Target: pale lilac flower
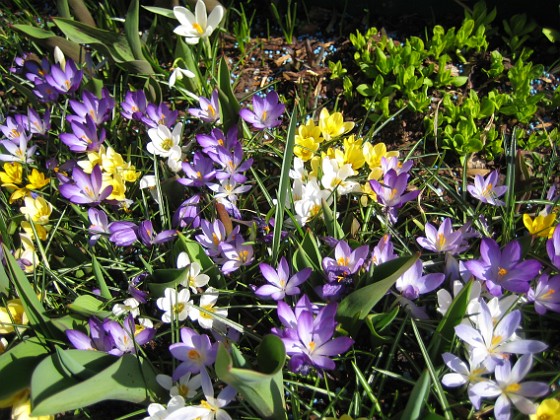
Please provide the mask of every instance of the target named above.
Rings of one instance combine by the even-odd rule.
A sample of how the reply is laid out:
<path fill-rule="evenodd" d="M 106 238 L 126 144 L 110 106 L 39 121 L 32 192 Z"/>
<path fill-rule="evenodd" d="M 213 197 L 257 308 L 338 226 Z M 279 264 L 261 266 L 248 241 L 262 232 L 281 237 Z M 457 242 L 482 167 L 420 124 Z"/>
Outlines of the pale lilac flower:
<path fill-rule="evenodd" d="M 533 340 L 520 339 L 514 335 L 520 324 L 521 320 L 521 313 L 518 309 L 507 314 L 495 325 L 491 314 L 486 302 L 480 300 L 480 311 L 477 318 L 478 330 L 466 324 L 460 324 L 455 327 L 456 335 L 462 340 L 469 345 L 472 353 L 472 359 L 475 364 L 483 363 L 489 371 L 493 371 L 496 366 L 502 364 L 508 359 L 510 354 L 523 354 L 543 352 L 547 347 L 546 344 L 539 341 Z"/>
<path fill-rule="evenodd" d="M 529 372 L 532 365 L 532 354 L 527 354 L 520 357 L 512 369 L 510 360 L 505 360 L 503 364 L 496 367 L 494 374 L 495 374 L 496 381 L 489 380 L 480 382 L 476 384 L 471 388 L 472 392 L 483 398 L 489 398 L 493 399 L 497 397 L 494 407 L 494 415 L 497 420 L 509 420 L 511 417 L 511 406 L 512 404 L 522 413 L 526 415 L 532 414 L 536 412 L 536 406 L 530 399 L 546 395 L 549 391 L 549 387 L 546 383 L 533 381 L 521 382 Z"/>
<path fill-rule="evenodd" d="M 80 204 L 97 205 L 106 199 L 111 193 L 113 189 L 111 185 L 103 187 L 101 167 L 99 165 L 95 165 L 92 170 L 91 174 L 87 174 L 78 166 L 74 167 L 72 174 L 73 182 L 62 183 L 59 188 L 60 194 L 73 203 Z"/>
<path fill-rule="evenodd" d="M 174 33 L 185 38 L 185 42 L 192 45 L 197 44 L 201 38 L 208 38 L 218 26 L 223 18 L 225 10 L 221 5 L 215 6 L 211 13 L 207 17 L 206 6 L 203 0 L 198 0 L 196 4 L 194 14 L 186 8 L 181 6 L 174 7 L 173 12 L 180 25 L 174 29 Z"/>
<path fill-rule="evenodd" d="M 27 163 L 34 163 L 34 155 L 38 146 L 36 145 L 29 147 L 29 141 L 31 140 L 31 136 L 22 131 L 18 136 L 12 139 L 4 140 L 0 141 L 0 144 L 7 153 L 0 153 L 0 161 Z"/>
<path fill-rule="evenodd" d="M 203 97 L 199 97 L 199 108 L 189 108 L 188 111 L 191 115 L 200 119 L 204 122 L 211 123 L 219 123 L 220 117 L 219 100 L 218 89 L 215 89 L 211 95 L 210 99 Z"/>
<path fill-rule="evenodd" d="M 504 202 L 498 199 L 500 197 L 506 193 L 508 187 L 498 185 L 499 181 L 499 172 L 496 170 L 487 175 L 487 179 L 480 175 L 475 175 L 474 185 L 468 185 L 467 188 L 468 192 L 474 197 L 481 201 L 481 202 L 497 206 L 501 206 L 505 204 Z"/>
<path fill-rule="evenodd" d="M 552 236 L 552 238 L 547 240 L 546 247 L 547 253 L 551 262 L 557 270 L 560 270 L 560 228 L 556 227 Z"/>
<path fill-rule="evenodd" d="M 485 282 L 486 286 L 490 293 L 495 296 L 501 296 L 502 292 L 502 288 L 515 293 L 526 293 L 530 287 L 530 283 L 538 274 L 542 266 L 536 259 L 522 260 L 521 247 L 519 243 L 514 240 L 507 244 L 502 252 L 495 240 L 489 238 L 483 238 L 480 247 L 481 259 L 464 262 L 466 267 L 475 277 Z"/>
<path fill-rule="evenodd" d="M 441 225 L 437 230 L 432 224 L 426 222 L 425 229 L 426 237 L 421 237 L 417 238 L 417 242 L 425 249 L 435 252 L 444 252 L 454 254 L 462 253 L 469 245 L 464 242 L 463 233 L 460 229 L 453 232 L 452 222 L 450 218 L 445 218 Z"/>
<path fill-rule="evenodd" d="M 205 368 L 212 365 L 215 361 L 217 349 L 217 346 L 212 344 L 208 335 L 204 334 L 199 334 L 191 328 L 180 328 L 181 342 L 169 345 L 169 349 L 174 358 L 182 362 L 175 370 L 172 377 L 177 380 L 189 372 L 195 374 L 200 372 L 203 376 L 203 382 L 208 375 Z"/>
<path fill-rule="evenodd" d="M 106 136 L 106 132 L 104 128 L 98 128 L 98 127 L 92 117 L 87 113 L 85 117 L 85 122 L 77 121 L 73 121 L 70 123 L 72 132 L 68 133 L 61 133 L 59 137 L 62 142 L 69 147 L 70 151 L 78 153 L 99 151 L 98 150 L 105 140 Z"/>
<path fill-rule="evenodd" d="M 536 290 L 530 289 L 527 294 L 527 298 L 529 302 L 534 302 L 534 306 L 535 310 L 538 314 L 543 315 L 549 310 L 560 313 L 560 275 L 557 275 L 550 278 L 547 274 L 543 274 L 539 279 L 535 289 Z"/>
<path fill-rule="evenodd" d="M 445 275 L 441 273 L 432 273 L 422 276 L 423 266 L 421 261 L 417 260 L 412 267 L 405 272 L 402 276 L 398 278 L 395 284 L 396 289 L 407 299 L 412 300 L 418 299 L 419 295 L 433 291 L 442 284 L 445 279 Z"/>
<path fill-rule="evenodd" d="M 240 110 L 239 114 L 242 119 L 252 125 L 252 127 L 258 130 L 262 130 L 266 128 L 273 128 L 279 126 L 282 122 L 282 115 L 285 110 L 285 105 L 280 102 L 278 95 L 275 91 L 270 91 L 265 98 L 262 98 L 257 95 L 254 95 L 252 100 L 253 104 L 253 111 L 246 108 Z"/>
<path fill-rule="evenodd" d="M 417 190 L 406 192 L 409 177 L 408 173 L 401 173 L 399 176 L 396 171 L 391 169 L 384 176 L 382 183 L 374 179 L 369 181 L 372 189 L 377 195 L 377 200 L 384 206 L 385 206 L 388 213 L 390 222 L 395 223 L 397 219 L 397 210 L 403 206 L 407 202 L 416 199 L 420 193 L 420 190 Z"/>
<path fill-rule="evenodd" d="M 175 321 L 182 321 L 186 319 L 192 307 L 190 301 L 190 293 L 188 289 L 183 289 L 179 292 L 172 288 L 166 288 L 164 292 L 164 297 L 158 298 L 156 302 L 158 308 L 164 312 L 161 318 L 164 323 L 171 323 Z"/>
<path fill-rule="evenodd" d="M 226 260 L 222 266 L 222 272 L 225 274 L 229 274 L 243 266 L 249 265 L 253 259 L 253 248 L 250 244 L 246 244 L 245 241 L 241 235 L 237 235 L 234 242 L 223 243 L 221 249 L 222 253 Z"/>
<path fill-rule="evenodd" d="M 88 231 L 91 235 L 88 242 L 90 246 L 94 246 L 100 238 L 104 235 L 110 236 L 108 217 L 104 211 L 92 208 L 88 209 L 88 216 L 91 223 L 88 229 Z"/>
<path fill-rule="evenodd" d="M 379 240 L 377 245 L 373 249 L 371 257 L 371 262 L 375 265 L 379 265 L 386 262 L 394 259 L 398 257 L 394 251 L 394 247 L 391 241 L 391 235 L 386 234 Z"/>
<path fill-rule="evenodd" d="M 443 289 L 438 290 L 437 295 L 438 305 L 436 309 L 440 314 L 445 315 L 447 312 L 453 301 L 461 291 L 465 285 L 462 281 L 458 280 L 453 280 L 452 285 L 453 297 L 447 290 Z M 480 295 L 482 287 L 481 282 L 477 281 L 473 281 L 470 292 L 468 300 L 471 302 L 478 302 Z"/>
<path fill-rule="evenodd" d="M 202 233 L 194 237 L 205 249 L 207 254 L 212 257 L 217 256 L 221 254 L 221 247 L 223 243 L 225 243 L 227 236 L 225 227 L 221 221 L 217 218 L 214 222 L 210 222 L 202 218 L 201 222 L 201 226 Z"/>
<path fill-rule="evenodd" d="M 259 268 L 263 276 L 269 284 L 261 286 L 255 290 L 255 294 L 259 297 L 265 299 L 282 300 L 286 295 L 290 296 L 297 295 L 301 293 L 299 286 L 307 280 L 311 274 L 312 268 L 306 268 L 296 273 L 291 277 L 288 263 L 285 257 L 282 257 L 276 270 L 271 266 L 265 263 L 260 263 Z"/>
<path fill-rule="evenodd" d="M 125 118 L 131 120 L 136 120 L 140 121 L 145 113 L 147 105 L 147 100 L 144 92 L 140 90 L 141 91 L 128 91 L 126 94 L 123 102 L 121 102 L 121 115 Z"/>
<path fill-rule="evenodd" d="M 382 172 L 385 176 L 390 170 L 394 170 L 396 173 L 398 175 L 409 172 L 413 165 L 413 160 L 408 160 L 404 162 L 400 162 L 398 156 L 392 156 L 388 158 L 384 156 L 381 159 L 381 164 Z"/>
<path fill-rule="evenodd" d="M 482 375 L 490 373 L 483 365 L 474 363 L 469 357 L 468 364 L 466 363 L 458 357 L 450 353 L 445 353 L 442 355 L 445 365 L 454 373 L 448 373 L 443 376 L 441 381 L 443 385 L 450 388 L 464 386 L 462 385 L 468 384 L 467 392 L 471 403 L 476 407 L 480 407 L 482 397 L 470 390 L 474 384 L 487 380 Z"/>
<path fill-rule="evenodd" d="M 214 314 L 226 318 L 228 314 L 228 310 L 224 308 L 220 308 L 216 306 L 219 295 L 218 291 L 212 287 L 209 287 L 200 297 L 199 307 L 192 305 L 189 313 L 189 317 L 193 322 L 197 321 L 200 327 L 207 329 L 211 329 L 213 328 L 218 330 L 223 329 L 224 325 L 220 319 L 214 317 Z"/>
<path fill-rule="evenodd" d="M 238 143 L 232 150 L 227 150 L 226 148 L 218 146 L 216 150 L 216 156 L 212 159 L 221 166 L 223 171 L 216 173 L 216 178 L 221 181 L 224 181 L 230 179 L 232 183 L 241 184 L 245 182 L 248 178 L 243 173 L 250 169 L 253 162 L 253 159 L 244 160 L 241 144 Z"/>
<path fill-rule="evenodd" d="M 51 126 L 50 119 L 51 112 L 48 108 L 43 115 L 39 116 L 37 112 L 32 108 L 28 108 L 27 119 L 28 129 L 30 133 L 44 135 L 48 132 Z"/>

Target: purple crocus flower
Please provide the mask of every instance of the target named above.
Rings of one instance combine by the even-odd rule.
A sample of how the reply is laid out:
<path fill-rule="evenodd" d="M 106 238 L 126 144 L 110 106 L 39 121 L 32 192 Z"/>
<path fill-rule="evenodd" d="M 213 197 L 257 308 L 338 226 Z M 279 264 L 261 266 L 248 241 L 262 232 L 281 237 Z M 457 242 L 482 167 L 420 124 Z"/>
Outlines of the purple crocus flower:
<path fill-rule="evenodd" d="M 280 102 L 278 95 L 275 91 L 270 91 L 264 99 L 255 94 L 253 97 L 253 111 L 246 108 L 240 110 L 239 115 L 245 121 L 251 124 L 254 129 L 261 130 L 278 126 L 282 123 L 281 117 L 285 110 L 285 105 Z"/>
<path fill-rule="evenodd" d="M 35 86 L 33 90 L 34 95 L 42 102 L 45 103 L 56 102 L 60 95 L 58 91 L 48 83 L 45 81 L 36 81 Z"/>
<path fill-rule="evenodd" d="M 100 238 L 104 235 L 108 236 L 110 235 L 108 218 L 106 213 L 104 211 L 93 208 L 89 208 L 88 211 L 88 216 L 91 223 L 88 230 L 91 236 L 88 242 L 90 246 L 94 246 Z"/>
<path fill-rule="evenodd" d="M 409 175 L 406 173 L 397 174 L 396 170 L 390 169 L 384 176 L 383 183 L 376 180 L 370 180 L 370 185 L 372 189 L 377 195 L 377 200 L 388 209 L 389 220 L 393 223 L 395 223 L 397 219 L 397 210 L 403 206 L 407 202 L 416 199 L 420 193 L 420 190 L 416 190 L 405 193 L 407 188 Z"/>
<path fill-rule="evenodd" d="M 297 316 L 295 328 L 280 336 L 285 345 L 287 354 L 291 356 L 289 367 L 291 371 L 305 373 L 312 367 L 319 369 L 331 370 L 335 368 L 335 363 L 330 357 L 346 352 L 354 342 L 350 337 L 338 337 L 333 339 L 334 332 L 337 324 L 335 320 L 337 304 L 332 303 L 320 309 L 316 315 L 310 310 L 301 310 Z M 283 312 L 291 312 L 287 304 L 281 301 L 278 304 L 278 315 L 281 319 L 295 314 L 283 314 Z"/>
<path fill-rule="evenodd" d="M 187 178 L 180 178 L 176 181 L 184 185 L 192 187 L 202 187 L 208 185 L 214 180 L 216 173 L 212 160 L 200 152 L 195 152 L 192 162 L 182 162 L 182 168 Z"/>
<path fill-rule="evenodd" d="M 547 274 L 543 274 L 539 279 L 534 291 L 533 289 L 528 290 L 527 297 L 530 302 L 534 302 L 534 306 L 535 310 L 538 314 L 543 315 L 549 310 L 560 313 L 560 275 L 557 275 L 550 278 Z"/>
<path fill-rule="evenodd" d="M 551 262 L 556 268 L 558 270 L 560 270 L 560 228 L 556 227 L 552 236 L 552 238 L 547 240 L 546 247 L 547 253 Z"/>
<path fill-rule="evenodd" d="M 243 160 L 243 153 L 241 144 L 237 144 L 231 151 L 226 149 L 223 147 L 217 147 L 215 161 L 217 163 L 222 167 L 223 171 L 216 173 L 216 178 L 221 181 L 229 179 L 238 184 L 243 184 L 248 179 L 243 173 L 249 170 L 254 160 L 252 159 Z"/>
<path fill-rule="evenodd" d="M 177 235 L 177 231 L 173 229 L 169 230 L 165 230 L 161 232 L 156 234 L 154 230 L 152 222 L 149 220 L 140 222 L 138 226 L 137 235 L 144 245 L 150 247 L 156 244 L 161 244 L 173 240 Z"/>
<path fill-rule="evenodd" d="M 173 216 L 173 227 L 182 229 L 187 228 L 191 228 L 195 229 L 200 227 L 201 222 L 198 205 L 200 201 L 200 195 L 193 195 L 192 197 L 184 201 L 175 212 Z"/>
<path fill-rule="evenodd" d="M 231 127 L 228 131 L 226 136 L 221 129 L 215 129 L 211 130 L 210 134 L 199 134 L 195 136 L 198 143 L 202 148 L 204 153 L 208 155 L 213 161 L 218 162 L 217 157 L 217 148 L 222 147 L 229 151 L 234 150 L 235 147 L 240 144 L 238 137 L 238 131 L 236 126 Z"/>
<path fill-rule="evenodd" d="M 128 91 L 126 94 L 123 102 L 121 102 L 121 115 L 125 118 L 131 120 L 135 120 L 140 121 L 145 113 L 147 105 L 147 100 L 144 91 L 141 90 L 137 91 Z"/>
<path fill-rule="evenodd" d="M 388 158 L 384 157 L 381 158 L 381 164 L 382 172 L 385 176 L 389 170 L 394 170 L 396 173 L 398 175 L 409 172 L 413 165 L 413 160 L 408 160 L 404 162 L 400 162 L 397 156 L 393 156 Z"/>
<path fill-rule="evenodd" d="M 98 126 L 109 120 L 112 111 L 115 105 L 115 101 L 110 95 L 109 91 L 105 88 L 103 88 L 101 94 L 101 98 L 99 98 L 93 93 L 87 90 L 82 93 L 82 101 L 70 100 L 69 103 L 75 114 L 67 116 L 67 120 L 70 122 L 77 122 L 86 123 L 86 116 L 90 116 L 97 126 Z"/>
<path fill-rule="evenodd" d="M 417 299 L 421 295 L 433 291 L 442 284 L 445 279 L 445 275 L 441 273 L 432 273 L 422 276 L 423 266 L 421 261 L 417 260 L 412 267 L 405 272 L 402 276 L 398 278 L 395 284 L 396 289 L 401 293 L 404 298 L 411 300 Z"/>
<path fill-rule="evenodd" d="M 118 246 L 123 246 L 123 247 L 132 245 L 138 238 L 137 233 L 138 228 L 133 222 L 123 221 L 117 221 L 109 223 L 109 231 L 110 233 L 109 240 L 113 243 Z"/>
<path fill-rule="evenodd" d="M 486 282 L 487 288 L 492 295 L 497 296 L 501 296 L 502 292 L 502 288 L 515 293 L 526 293 L 530 287 L 530 283 L 538 274 L 542 266 L 537 260 L 522 260 L 520 244 L 515 240 L 506 245 L 502 252 L 495 240 L 489 238 L 483 238 L 480 247 L 481 259 L 464 262 L 466 267 L 476 278 Z"/>
<path fill-rule="evenodd" d="M 497 381 L 488 380 L 480 382 L 472 386 L 471 392 L 477 395 L 481 398 L 488 398 L 493 399 L 497 397 L 494 407 L 494 415 L 497 420 L 509 420 L 511 417 L 511 407 L 512 403 L 521 413 L 528 415 L 536 413 L 536 405 L 529 399 L 545 396 L 549 391 L 549 387 L 546 383 L 533 381 L 521 382 L 531 369 L 532 363 L 532 355 L 528 354 L 520 357 L 512 369 L 510 360 L 505 360 L 503 364 L 496 367 L 494 374 Z M 477 409 L 481 408 L 474 406 Z"/>
<path fill-rule="evenodd" d="M 114 344 L 112 337 L 105 331 L 102 321 L 94 317 L 90 317 L 88 321 L 89 327 L 89 336 L 78 330 L 69 329 L 65 331 L 66 336 L 74 348 L 82 350 L 96 350 L 104 352 L 108 352 L 113 348 Z"/>
<path fill-rule="evenodd" d="M 98 151 L 105 140 L 106 136 L 106 132 L 104 128 L 98 128 L 93 118 L 87 113 L 85 117 L 85 122 L 81 122 L 75 120 L 71 122 L 71 133 L 64 133 L 60 134 L 60 140 L 69 147 L 72 152 L 80 153 L 87 152 Z"/>
<path fill-rule="evenodd" d="M 219 101 L 219 93 L 216 88 L 211 95 L 210 99 L 203 97 L 199 97 L 199 108 L 189 108 L 188 113 L 195 117 L 200 119 L 204 122 L 211 123 L 218 123 L 220 118 Z"/>
<path fill-rule="evenodd" d="M 61 195 L 73 203 L 78 204 L 97 205 L 107 198 L 111 194 L 113 187 L 109 185 L 103 188 L 101 167 L 99 165 L 95 165 L 92 170 L 91 174 L 87 174 L 78 166 L 74 167 L 72 174 L 72 178 L 74 182 L 63 183 L 59 188 Z"/>
<path fill-rule="evenodd" d="M 160 105 L 150 104 L 147 105 L 145 114 L 141 116 L 141 121 L 145 124 L 150 128 L 158 128 L 159 125 L 163 125 L 168 127 L 172 127 L 175 123 L 178 116 L 178 111 L 173 111 L 164 103 L 158 104 Z"/>
<path fill-rule="evenodd" d="M 478 364 L 482 363 L 489 371 L 493 371 L 496 366 L 502 364 L 508 359 L 510 354 L 521 354 L 538 353 L 543 351 L 548 347 L 545 343 L 535 340 L 520 339 L 514 332 L 519 328 L 521 320 L 521 313 L 518 309 L 507 314 L 495 325 L 489 308 L 484 300 L 480 300 L 480 311 L 477 317 L 477 328 L 464 324 L 460 324 L 455 327 L 456 335 L 462 340 L 469 345 L 473 363 Z"/>
<path fill-rule="evenodd" d="M 226 260 L 222 266 L 222 272 L 225 274 L 229 274 L 243 266 L 249 265 L 253 259 L 253 249 L 252 245 L 248 244 L 241 235 L 237 235 L 234 241 L 223 243 L 221 247 L 222 253 Z"/>
<path fill-rule="evenodd" d="M 217 350 L 217 345 L 211 343 L 208 335 L 204 334 L 199 334 L 191 328 L 181 328 L 180 332 L 181 338 L 181 342 L 169 345 L 169 349 L 173 357 L 181 362 L 177 367 L 173 373 L 173 380 L 177 380 L 187 373 L 191 373 L 195 374 L 201 372 L 206 372 L 205 368 L 212 365 L 215 361 Z"/>
<path fill-rule="evenodd" d="M 205 249 L 207 254 L 212 257 L 220 256 L 221 252 L 221 247 L 223 243 L 225 243 L 227 235 L 225 227 L 221 221 L 217 219 L 213 222 L 203 219 L 201 221 L 201 226 L 202 233 L 194 237 Z"/>
<path fill-rule="evenodd" d="M 391 235 L 386 234 L 380 239 L 378 243 L 373 249 L 371 257 L 371 262 L 375 265 L 379 265 L 386 262 L 397 258 L 398 256 L 394 251 L 394 247 L 391 241 Z"/>
<path fill-rule="evenodd" d="M 6 119 L 5 124 L 0 124 L 0 130 L 4 135 L 7 139 L 12 141 L 19 138 L 22 135 L 29 135 L 27 128 L 28 126 L 22 115 L 18 115 L 14 117 L 10 116 Z"/>
<path fill-rule="evenodd" d="M 499 186 L 499 174 L 497 170 L 490 172 L 486 178 L 480 175 L 475 175 L 474 185 L 468 185 L 467 188 L 468 192 L 474 197 L 481 201 L 481 202 L 497 206 L 503 206 L 505 203 L 497 198 L 501 197 L 507 190 L 507 186 Z"/>
<path fill-rule="evenodd" d="M 417 238 L 417 242 L 425 249 L 435 252 L 442 252 L 456 254 L 463 252 L 469 245 L 465 243 L 462 230 L 453 231 L 452 222 L 450 218 L 445 218 L 445 219 L 437 230 L 432 224 L 426 222 L 425 229 L 426 237 L 421 237 Z"/>
<path fill-rule="evenodd" d="M 18 136 L 12 139 L 0 141 L 0 145 L 5 149 L 7 153 L 2 153 L 0 148 L 0 161 L 27 163 L 33 163 L 35 152 L 38 146 L 36 145 L 29 147 L 29 142 L 32 137 L 23 131 L 20 131 Z"/>
<path fill-rule="evenodd" d="M 50 109 L 47 109 L 41 117 L 33 108 L 28 108 L 27 116 L 26 120 L 27 126 L 29 132 L 34 134 L 45 135 L 49 130 L 51 126 L 50 119 L 51 114 Z"/>
<path fill-rule="evenodd" d="M 116 321 L 106 319 L 103 324 L 104 329 L 111 338 L 114 344 L 114 348 L 108 351 L 109 354 L 120 356 L 126 353 L 136 353 L 136 345 L 143 345 L 152 340 L 155 335 L 156 331 L 154 328 L 148 328 L 139 324 L 135 324 L 133 316 L 129 313 L 123 321 L 122 325 Z"/>
<path fill-rule="evenodd" d="M 78 70 L 76 65 L 72 59 L 68 59 L 63 69 L 59 64 L 53 64 L 50 68 L 50 72 L 44 76 L 47 83 L 61 94 L 70 93 L 76 91 L 79 87 L 83 77 L 83 70 Z"/>
<path fill-rule="evenodd" d="M 268 264 L 264 263 L 259 263 L 259 268 L 263 276 L 269 284 L 263 285 L 255 290 L 255 294 L 262 299 L 282 300 L 286 295 L 291 296 L 300 294 L 301 292 L 298 286 L 305 282 L 311 274 L 312 268 L 306 268 L 296 273 L 291 277 L 288 263 L 285 257 L 282 257 L 276 270 Z"/>

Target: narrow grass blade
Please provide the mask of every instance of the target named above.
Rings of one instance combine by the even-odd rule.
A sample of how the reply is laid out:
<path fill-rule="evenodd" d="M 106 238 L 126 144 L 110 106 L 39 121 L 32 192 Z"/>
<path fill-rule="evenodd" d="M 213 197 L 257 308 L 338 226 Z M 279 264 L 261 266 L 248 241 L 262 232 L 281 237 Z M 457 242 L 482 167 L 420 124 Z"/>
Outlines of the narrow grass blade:
<path fill-rule="evenodd" d="M 421 418 L 422 409 L 429 393 L 430 387 L 430 375 L 428 370 L 424 370 L 422 374 L 416 383 L 408 400 L 408 402 L 400 418 L 410 420 L 416 420 Z"/>
<path fill-rule="evenodd" d="M 284 217 L 286 201 L 289 196 L 289 192 L 291 189 L 289 173 L 292 163 L 294 145 L 297 120 L 296 110 L 294 107 L 290 120 L 287 136 L 284 156 L 281 169 L 280 180 L 277 195 L 277 200 L 275 216 L 275 223 L 273 235 L 272 250 L 272 261 L 277 263 L 279 252 L 281 235 Z"/>

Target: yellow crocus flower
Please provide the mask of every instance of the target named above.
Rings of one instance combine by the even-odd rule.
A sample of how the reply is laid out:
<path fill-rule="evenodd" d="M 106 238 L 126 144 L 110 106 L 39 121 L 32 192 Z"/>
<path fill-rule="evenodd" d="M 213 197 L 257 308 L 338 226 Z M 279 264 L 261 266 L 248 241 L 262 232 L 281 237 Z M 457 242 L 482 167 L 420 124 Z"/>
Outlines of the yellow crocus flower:
<path fill-rule="evenodd" d="M 80 166 L 85 173 L 90 174 L 95 166 L 99 166 L 103 169 L 102 165 L 103 161 L 103 157 L 105 153 L 105 148 L 102 144 L 98 151 L 92 151 L 87 153 L 88 160 L 82 160 L 77 162 L 78 166 Z"/>
<path fill-rule="evenodd" d="M 47 238 L 47 233 L 51 226 L 43 226 L 39 224 L 35 224 L 34 227 L 38 237 L 40 240 L 45 241 Z M 35 236 L 33 229 L 33 228 L 29 222 L 26 221 L 22 221 L 20 225 L 21 227 L 32 240 Z"/>
<path fill-rule="evenodd" d="M 530 414 L 530 420 L 560 420 L 560 401 L 553 398 L 549 398 L 542 401 L 538 406 L 535 414 Z"/>
<path fill-rule="evenodd" d="M 331 114 L 329 112 L 325 107 L 321 111 L 319 118 L 319 127 L 323 137 L 326 140 L 330 140 L 337 137 L 341 136 L 354 128 L 354 122 L 344 122 L 342 113 L 338 112 Z"/>
<path fill-rule="evenodd" d="M 29 394 L 29 390 L 26 390 L 20 394 L 18 399 L 14 403 L 12 407 L 12 412 L 11 416 L 12 420 L 55 420 L 53 415 L 36 416 L 31 416 L 31 403 Z"/>
<path fill-rule="evenodd" d="M 20 208 L 21 213 L 22 213 L 26 216 L 27 220 L 35 222 L 36 224 L 43 225 L 47 224 L 49 222 L 49 218 L 52 212 L 52 205 L 42 197 L 40 196 L 36 198 L 30 197 L 25 197 L 24 202 L 25 206 Z"/>
<path fill-rule="evenodd" d="M 42 188 L 48 184 L 50 180 L 50 178 L 45 177 L 44 173 L 41 172 L 34 168 L 33 168 L 31 174 L 27 176 L 28 183 L 26 186 L 27 189 L 32 190 L 38 190 Z"/>
<path fill-rule="evenodd" d="M 20 233 L 20 238 L 22 247 L 15 250 L 14 254 L 14 258 L 21 261 L 26 261 L 22 269 L 27 273 L 32 273 L 39 262 L 39 258 L 34 245 L 33 238 L 29 235 L 25 233 Z"/>
<path fill-rule="evenodd" d="M 319 143 L 315 141 L 315 139 L 311 137 L 301 137 L 299 138 L 296 136 L 294 151 L 294 155 L 299 158 L 304 162 L 306 162 L 310 160 L 319 147 Z"/>
<path fill-rule="evenodd" d="M 20 299 L 13 299 L 8 301 L 5 307 L 0 307 L 0 334 L 6 334 L 14 332 L 15 328 L 21 325 L 28 325 L 28 319 L 25 313 L 24 308 L 22 304 Z"/>
<path fill-rule="evenodd" d="M 110 185 L 113 187 L 111 194 L 106 198 L 109 200 L 125 201 L 126 199 L 125 192 L 126 194 L 126 186 L 120 174 L 116 173 L 112 175 L 104 172 L 103 177 L 103 187 Z"/>
<path fill-rule="evenodd" d="M 4 172 L 0 172 L 0 182 L 2 183 L 2 187 L 7 187 L 12 186 L 13 188 L 17 188 L 17 185 L 21 184 L 23 180 L 22 176 L 23 174 L 23 169 L 21 164 L 17 162 L 6 162 L 3 167 Z"/>
<path fill-rule="evenodd" d="M 529 214 L 523 214 L 523 222 L 525 226 L 531 235 L 540 237 L 551 238 L 553 234 L 554 230 L 554 224 L 556 217 L 556 213 L 552 213 L 547 215 L 537 215 L 533 220 Z"/>
<path fill-rule="evenodd" d="M 110 174 L 114 174 L 119 172 L 127 166 L 122 156 L 111 147 L 108 147 L 105 154 L 102 157 L 102 167 L 103 171 Z"/>
<path fill-rule="evenodd" d="M 375 146 L 368 142 L 363 145 L 363 149 L 362 149 L 365 160 L 370 170 L 381 167 L 381 161 L 383 157 L 387 158 L 399 156 L 399 152 L 395 151 L 387 152 L 386 144 L 382 143 L 375 144 Z"/>
<path fill-rule="evenodd" d="M 31 191 L 26 188 L 17 188 L 11 195 L 9 199 L 9 203 L 12 204 L 16 201 L 20 199 L 31 195 Z"/>
<path fill-rule="evenodd" d="M 295 137 L 296 143 L 299 139 L 303 139 L 312 138 L 316 143 L 320 143 L 324 140 L 321 135 L 321 131 L 319 127 L 315 125 L 315 122 L 311 119 L 309 119 L 306 124 L 298 126 L 298 132 Z"/>
<path fill-rule="evenodd" d="M 357 140 L 353 134 L 344 140 L 344 163 L 350 163 L 355 171 L 361 168 L 366 162 L 362 147 L 363 139 L 359 138 Z"/>

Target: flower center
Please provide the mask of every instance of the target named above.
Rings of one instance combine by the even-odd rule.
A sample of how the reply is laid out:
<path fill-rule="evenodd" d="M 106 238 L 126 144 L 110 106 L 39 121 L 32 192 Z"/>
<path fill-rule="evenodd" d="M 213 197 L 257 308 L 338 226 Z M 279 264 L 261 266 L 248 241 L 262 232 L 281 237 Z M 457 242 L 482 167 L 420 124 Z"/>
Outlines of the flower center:
<path fill-rule="evenodd" d="M 202 305 L 201 308 L 211 313 L 215 313 L 215 309 L 210 305 Z M 200 314 L 201 317 L 207 319 L 211 319 L 212 317 L 212 315 L 208 313 L 204 312 L 201 311 Z"/>
<path fill-rule="evenodd" d="M 514 383 L 509 385 L 504 389 L 505 394 L 506 393 L 513 392 L 518 392 L 521 388 L 520 384 L 518 383 Z"/>
<path fill-rule="evenodd" d="M 205 32 L 204 31 L 200 25 L 201 24 L 195 23 L 192 24 L 193 29 L 195 29 L 199 35 L 201 35 Z"/>
<path fill-rule="evenodd" d="M 500 278 L 504 276 L 508 273 L 508 270 L 502 267 L 500 267 L 498 271 L 498 275 Z"/>
<path fill-rule="evenodd" d="M 444 234 L 440 233 L 437 236 L 437 248 L 440 250 L 442 250 L 446 244 L 446 238 Z"/>
<path fill-rule="evenodd" d="M 178 303 L 174 305 L 173 306 L 173 311 L 175 314 L 179 314 L 184 310 L 185 306 L 185 304 L 181 302 L 182 303 Z"/>
<path fill-rule="evenodd" d="M 183 384 L 179 384 L 177 389 L 179 394 L 182 396 L 186 398 L 189 392 L 189 388 L 187 385 Z"/>
<path fill-rule="evenodd" d="M 491 183 L 489 183 L 484 189 L 482 193 L 483 196 L 487 197 L 492 193 L 493 189 L 493 184 Z"/>
<path fill-rule="evenodd" d="M 166 151 L 170 150 L 173 145 L 173 140 L 169 138 L 165 138 L 161 143 L 161 148 Z"/>
<path fill-rule="evenodd" d="M 337 259 L 337 264 L 340 266 L 348 266 L 349 264 L 349 257 L 346 257 L 342 256 Z"/>
<path fill-rule="evenodd" d="M 239 252 L 239 260 L 244 263 L 247 262 L 247 261 L 249 257 L 249 252 L 247 250 L 243 250 Z"/>
<path fill-rule="evenodd" d="M 215 407 L 211 405 L 205 400 L 201 400 L 200 406 L 204 408 L 212 411 L 213 412 L 217 412 L 216 407 Z"/>
<path fill-rule="evenodd" d="M 498 335 L 497 336 L 493 336 L 491 343 L 490 348 L 493 349 L 499 344 L 500 344 L 502 340 L 502 336 Z"/>
<path fill-rule="evenodd" d="M 549 289 L 546 293 L 542 295 L 541 299 L 545 299 L 546 300 L 550 299 L 555 292 L 555 290 L 553 289 Z"/>
<path fill-rule="evenodd" d="M 216 111 L 215 109 L 212 105 L 208 105 L 208 112 L 210 116 L 214 117 L 216 115 Z"/>
<path fill-rule="evenodd" d="M 200 361 L 201 357 L 200 353 L 196 350 L 194 349 L 192 349 L 188 351 L 187 355 L 189 359 L 193 360 Z"/>
<path fill-rule="evenodd" d="M 311 352 L 313 352 L 316 346 L 316 343 L 314 341 L 310 341 L 308 344 L 308 348 L 309 348 Z"/>

